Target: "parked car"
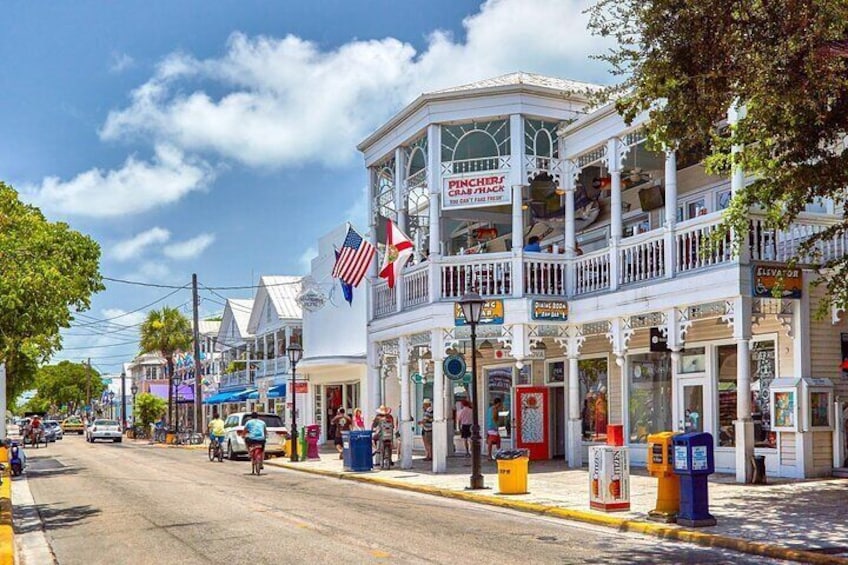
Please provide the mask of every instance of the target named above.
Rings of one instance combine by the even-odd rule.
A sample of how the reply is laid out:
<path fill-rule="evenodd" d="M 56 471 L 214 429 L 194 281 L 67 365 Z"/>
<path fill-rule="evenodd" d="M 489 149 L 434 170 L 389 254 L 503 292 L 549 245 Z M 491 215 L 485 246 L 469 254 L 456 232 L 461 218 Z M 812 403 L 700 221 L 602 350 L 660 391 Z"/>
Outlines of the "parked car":
<path fill-rule="evenodd" d="M 121 425 L 117 420 L 97 419 L 90 425 L 86 431 L 86 440 L 91 443 L 99 439 L 104 440 L 110 440 L 119 444 L 122 440 L 122 432 Z"/>
<path fill-rule="evenodd" d="M 47 425 L 47 422 L 42 422 L 42 425 L 44 434 L 44 438 L 47 443 L 55 442 L 57 438 L 56 433 L 56 429 L 51 426 Z"/>
<path fill-rule="evenodd" d="M 69 417 L 62 422 L 61 426 L 64 433 L 76 433 L 82 436 L 85 432 L 84 423 L 80 418 L 76 417 Z"/>
<path fill-rule="evenodd" d="M 230 414 L 225 421 L 225 450 L 228 458 L 234 461 L 239 455 L 248 455 L 245 439 L 243 435 L 244 425 L 250 418 L 250 413 L 246 412 Z M 265 450 L 266 454 L 284 455 L 285 447 L 288 436 L 288 431 L 283 425 L 280 416 L 270 413 L 259 413 L 259 418 L 266 423 L 266 445 Z"/>
<path fill-rule="evenodd" d="M 54 440 L 59 440 L 63 439 L 64 432 L 59 422 L 55 420 L 46 420 L 44 423 L 45 427 L 53 430 L 54 434 Z"/>

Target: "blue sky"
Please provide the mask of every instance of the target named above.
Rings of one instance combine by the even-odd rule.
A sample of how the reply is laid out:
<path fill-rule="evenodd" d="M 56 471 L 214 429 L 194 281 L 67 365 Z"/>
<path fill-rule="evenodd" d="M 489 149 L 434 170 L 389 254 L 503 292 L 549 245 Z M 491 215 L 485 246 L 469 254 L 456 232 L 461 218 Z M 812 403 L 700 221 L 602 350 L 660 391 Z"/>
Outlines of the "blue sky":
<path fill-rule="evenodd" d="M 303 274 L 317 238 L 347 219 L 365 229 L 364 168 L 354 145 L 421 92 L 521 70 L 596 82 L 609 82 L 604 66 L 587 58 L 604 47 L 585 30 L 584 0 L 450 0 L 284 1 L 149 1 L 48 3 L 22 2 L 4 4 L 0 26 L 0 177 L 53 219 L 60 219 L 100 241 L 103 275 L 169 285 L 188 283 L 193 271 L 206 286 L 252 285 L 260 274 Z M 114 372 L 135 353 L 135 327 L 147 309 L 139 308 L 166 296 L 167 290 L 109 283 L 86 316 L 113 322 L 70 329 L 58 359 L 90 358 L 101 370 Z M 220 297 L 203 291 L 203 314 L 220 313 Z M 184 305 L 191 294 L 181 291 L 156 304 Z M 233 297 L 250 296 L 247 290 L 221 293 Z"/>

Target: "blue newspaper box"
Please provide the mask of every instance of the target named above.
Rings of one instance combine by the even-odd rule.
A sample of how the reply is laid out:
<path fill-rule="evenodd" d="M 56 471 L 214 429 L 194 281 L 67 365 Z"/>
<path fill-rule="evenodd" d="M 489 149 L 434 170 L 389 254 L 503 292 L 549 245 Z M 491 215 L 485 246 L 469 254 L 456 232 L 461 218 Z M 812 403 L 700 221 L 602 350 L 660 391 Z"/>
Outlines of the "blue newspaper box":
<path fill-rule="evenodd" d="M 350 470 L 356 472 L 362 472 L 371 471 L 373 463 L 372 446 L 372 434 L 371 430 L 366 430 L 362 431 L 353 431 L 349 432 Z"/>
<path fill-rule="evenodd" d="M 352 470 L 350 434 L 350 431 L 343 431 L 342 434 L 343 449 L 342 453 L 343 465 L 343 469 L 346 471 L 350 471 Z"/>
<path fill-rule="evenodd" d="M 715 518 L 709 513 L 708 492 L 708 475 L 714 473 L 714 442 L 713 437 L 710 433 L 693 432 L 674 436 L 673 440 L 674 452 L 674 472 L 680 477 L 680 505 L 677 520 L 678 524 L 691 527 L 710 526 L 717 524 Z"/>

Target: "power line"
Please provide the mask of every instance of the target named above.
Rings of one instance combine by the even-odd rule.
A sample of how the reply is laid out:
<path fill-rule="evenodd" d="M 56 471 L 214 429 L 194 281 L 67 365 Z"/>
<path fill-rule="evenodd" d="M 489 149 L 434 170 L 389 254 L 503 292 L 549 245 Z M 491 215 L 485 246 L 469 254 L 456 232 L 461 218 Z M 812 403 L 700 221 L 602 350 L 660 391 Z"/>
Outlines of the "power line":
<path fill-rule="evenodd" d="M 84 350 L 104 348 L 121 346 L 138 343 L 138 340 L 132 340 L 130 341 L 102 345 L 98 345 L 75 347 L 64 347 L 60 350 L 64 351 L 79 350 Z"/>
<path fill-rule="evenodd" d="M 101 319 L 97 319 L 96 322 L 89 322 L 91 323 L 73 325 L 72 327 L 84 327 L 99 324 L 97 323 L 109 322 L 133 314 L 150 307 L 172 296 L 181 290 L 185 289 L 187 287 L 180 287 L 175 290 L 165 295 L 150 303 L 135 309 L 110 318 Z"/>
<path fill-rule="evenodd" d="M 224 291 L 237 290 L 254 290 L 263 286 L 268 287 L 285 286 L 296 285 L 300 284 L 300 279 L 291 281 L 258 285 L 228 286 L 208 286 L 202 285 L 204 288 Z M 102 280 L 124 284 L 156 288 L 175 289 L 180 290 L 188 287 L 188 284 L 183 286 L 169 285 L 109 277 L 103 276 Z"/>

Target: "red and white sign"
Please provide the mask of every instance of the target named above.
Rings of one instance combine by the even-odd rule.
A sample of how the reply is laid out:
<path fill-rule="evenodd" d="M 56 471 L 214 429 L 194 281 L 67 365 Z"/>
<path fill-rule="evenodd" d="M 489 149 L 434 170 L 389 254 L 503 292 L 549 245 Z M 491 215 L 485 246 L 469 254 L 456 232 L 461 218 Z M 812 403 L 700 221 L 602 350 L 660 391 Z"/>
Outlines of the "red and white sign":
<path fill-rule="evenodd" d="M 457 209 L 510 204 L 512 200 L 512 192 L 507 184 L 507 174 L 496 171 L 457 175 L 443 179 L 442 209 Z"/>
<path fill-rule="evenodd" d="M 629 453 L 627 447 L 611 446 L 590 446 L 589 454 L 590 508 L 605 511 L 624 511 L 630 509 L 629 490 Z"/>

